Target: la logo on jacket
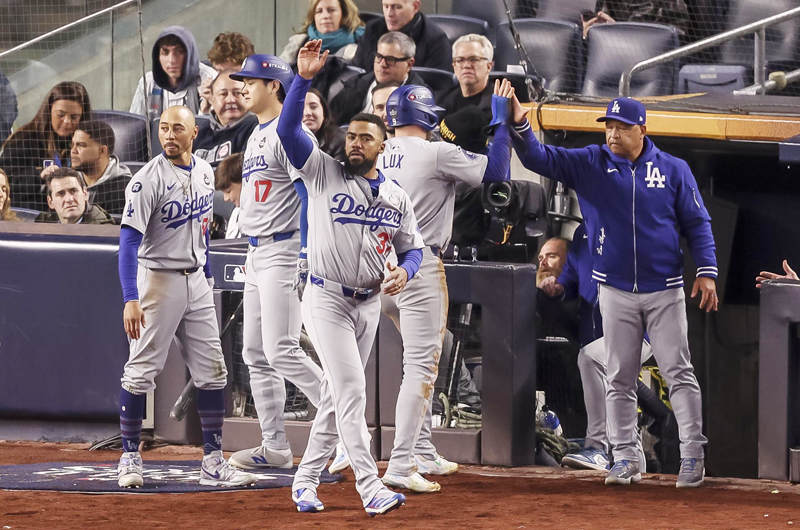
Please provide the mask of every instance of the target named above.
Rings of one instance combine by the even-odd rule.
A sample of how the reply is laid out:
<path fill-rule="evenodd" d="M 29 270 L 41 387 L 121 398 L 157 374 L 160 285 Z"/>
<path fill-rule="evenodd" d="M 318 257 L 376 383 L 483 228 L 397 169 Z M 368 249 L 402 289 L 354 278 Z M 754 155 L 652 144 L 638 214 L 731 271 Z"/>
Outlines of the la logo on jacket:
<path fill-rule="evenodd" d="M 647 182 L 647 188 L 665 188 L 664 182 L 666 179 L 667 175 L 662 175 L 658 167 L 653 167 L 653 162 L 646 162 L 647 170 L 647 175 L 645 179 Z"/>

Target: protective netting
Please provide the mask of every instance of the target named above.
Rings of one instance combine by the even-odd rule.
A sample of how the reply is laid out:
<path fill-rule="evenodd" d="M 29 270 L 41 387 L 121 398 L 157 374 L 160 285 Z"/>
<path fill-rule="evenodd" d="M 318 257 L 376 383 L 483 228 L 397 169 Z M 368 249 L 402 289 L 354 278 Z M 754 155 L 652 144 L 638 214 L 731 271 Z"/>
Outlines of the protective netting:
<path fill-rule="evenodd" d="M 5 2 L 0 7 L 0 138 L 3 144 L 0 165 L 10 190 L 13 213 L 18 219 L 70 223 L 111 223 L 123 213 L 125 187 L 133 174 L 148 161 L 147 122 L 144 117 L 111 110 L 123 106 L 120 95 L 121 80 L 131 75 L 141 77 L 143 68 L 139 11 L 141 0 L 27 0 Z"/>
<path fill-rule="evenodd" d="M 488 21 L 487 34 L 494 44 L 495 71 L 517 70 L 522 61 L 528 73 L 546 89 L 554 92 L 581 94 L 585 96 L 616 97 L 619 93 L 620 75 L 636 63 L 717 34 L 800 7 L 800 0 L 500 0 L 488 3 L 483 0 L 453 0 L 453 13 Z M 754 36 L 751 34 L 644 71 L 633 76 L 629 95 L 636 97 L 706 92 L 727 94 L 754 84 Z M 765 29 L 765 76 L 778 72 L 789 72 L 800 67 L 800 17 Z M 794 95 L 798 93 L 797 85 L 790 85 L 773 93 Z M 513 30 L 506 14 L 506 5 L 513 16 Z M 516 33 L 523 48 L 516 47 Z"/>

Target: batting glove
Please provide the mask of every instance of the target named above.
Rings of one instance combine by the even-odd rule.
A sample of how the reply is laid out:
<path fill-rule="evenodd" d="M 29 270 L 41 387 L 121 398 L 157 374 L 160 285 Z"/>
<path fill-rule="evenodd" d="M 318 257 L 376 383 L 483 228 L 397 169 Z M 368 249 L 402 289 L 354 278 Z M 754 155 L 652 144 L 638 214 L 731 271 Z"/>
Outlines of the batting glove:
<path fill-rule="evenodd" d="M 305 258 L 298 258 L 294 281 L 293 290 L 297 290 L 298 298 L 301 302 L 308 278 L 308 260 Z"/>

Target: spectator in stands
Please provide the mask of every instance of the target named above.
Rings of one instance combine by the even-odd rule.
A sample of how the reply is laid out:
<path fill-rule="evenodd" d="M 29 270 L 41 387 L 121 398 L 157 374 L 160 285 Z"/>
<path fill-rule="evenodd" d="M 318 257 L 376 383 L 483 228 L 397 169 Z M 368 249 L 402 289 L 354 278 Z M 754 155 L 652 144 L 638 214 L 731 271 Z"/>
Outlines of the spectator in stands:
<path fill-rule="evenodd" d="M 558 237 L 548 239 L 542 247 L 538 256 L 539 268 L 537 272 L 536 282 L 537 288 L 546 277 L 556 277 L 560 276 L 567 258 L 568 244 L 568 240 Z"/>
<path fill-rule="evenodd" d="M 417 66 L 441 69 L 450 71 L 451 67 L 450 45 L 446 34 L 435 24 L 428 21 L 420 11 L 421 0 L 382 0 L 383 11 L 384 17 L 371 21 L 366 27 L 364 35 L 360 41 L 353 64 L 368 71 L 374 61 L 376 46 L 380 38 L 388 32 L 401 32 L 409 37 L 416 43 L 415 58 Z"/>
<path fill-rule="evenodd" d="M 328 105 L 321 93 L 318 90 L 311 88 L 306 96 L 302 123 L 314 133 L 318 141 L 320 149 L 334 158 L 340 159 L 344 155 L 345 131 L 337 126 L 333 119 Z"/>
<path fill-rule="evenodd" d="M 292 36 L 280 55 L 287 63 L 294 65 L 297 60 L 297 55 L 301 47 L 310 39 L 322 39 L 322 51 L 329 50 L 331 56 L 338 56 L 348 61 L 352 61 L 356 52 L 357 44 L 362 37 L 365 30 L 363 21 L 359 17 L 359 11 L 353 0 L 311 0 L 306 18 L 299 33 Z"/>
<path fill-rule="evenodd" d="M 0 166 L 6 171 L 14 199 L 14 206 L 43 211 L 47 211 L 47 197 L 43 184 L 43 170 L 50 166 L 69 166 L 69 158 L 72 136 L 80 121 L 91 118 L 91 106 L 88 93 L 82 84 L 74 82 L 61 82 L 53 87 L 48 93 L 33 119 L 28 123 L 20 128 L 6 140 L 0 160 Z"/>
<path fill-rule="evenodd" d="M 348 79 L 344 84 L 343 88 L 330 102 L 332 113 L 336 117 L 338 125 L 347 124 L 354 116 L 360 112 L 372 113 L 372 90 L 378 83 L 391 82 L 396 82 L 402 85 L 407 84 L 426 85 L 421 77 L 411 70 L 414 64 L 415 44 L 407 35 L 399 32 L 390 32 L 383 35 L 378 42 L 374 61 L 372 65 L 372 72 L 359 75 Z"/>
<path fill-rule="evenodd" d="M 236 205 L 228 220 L 225 239 L 244 237 L 239 228 L 238 222 L 240 211 L 240 197 L 242 186 L 243 153 L 239 152 L 227 157 L 220 162 L 215 171 L 215 188 L 223 193 L 224 200 Z"/>
<path fill-rule="evenodd" d="M 685 35 L 689 24 L 689 12 L 685 0 L 646 0 L 634 2 L 623 0 L 598 0 L 595 8 L 596 16 L 588 17 L 581 15 L 581 20 L 583 28 L 583 37 L 587 37 L 589 29 L 596 24 L 613 23 L 618 21 L 633 22 L 645 22 L 662 24 L 674 26 L 681 35 Z"/>
<path fill-rule="evenodd" d="M 215 39 L 213 45 L 206 56 L 214 69 L 219 73 L 236 71 L 240 70 L 245 58 L 255 53 L 253 43 L 245 36 L 236 32 L 220 33 Z M 208 114 L 211 110 L 211 85 L 212 79 L 205 79 L 202 83 L 200 88 L 201 100 L 201 114 Z"/>
<path fill-rule="evenodd" d="M 16 95 L 7 77 L 0 71 L 0 144 L 6 140 L 11 134 L 12 127 L 18 115 L 18 108 Z"/>
<path fill-rule="evenodd" d="M 245 104 L 242 94 L 243 83 L 230 78 L 229 73 L 221 73 L 212 81 L 211 112 L 210 127 L 201 129 L 193 145 L 195 155 L 205 160 L 215 167 L 220 161 L 232 154 L 244 151 L 249 137 L 258 122 L 258 117 L 245 111 Z"/>
<path fill-rule="evenodd" d="M 446 116 L 468 106 L 477 106 L 491 116 L 491 106 L 493 87 L 489 80 L 489 74 L 493 67 L 493 47 L 490 41 L 484 36 L 476 34 L 468 34 L 458 38 L 453 45 L 452 50 L 454 71 L 459 83 L 456 87 L 436 95 L 436 100 L 445 110 L 441 115 Z"/>
<path fill-rule="evenodd" d="M 7 174 L 0 168 L 0 221 L 15 221 L 19 220 L 16 215 L 11 209 L 10 189 Z"/>
<path fill-rule="evenodd" d="M 213 68 L 201 63 L 194 37 L 189 30 L 181 26 L 169 26 L 161 32 L 152 49 L 152 70 L 139 80 L 129 112 L 146 116 L 150 119 L 158 118 L 165 109 L 174 106 L 187 106 L 195 115 L 202 112 L 201 90 L 204 81 L 213 79 L 217 73 Z M 148 100 L 145 108 L 145 94 Z"/>
<path fill-rule="evenodd" d="M 401 84 L 395 81 L 388 81 L 386 82 L 378 83 L 372 90 L 372 113 L 379 117 L 386 123 L 386 104 L 391 93 L 397 88 L 401 86 Z M 387 124 L 387 139 L 395 136 L 394 128 L 390 128 Z"/>
<path fill-rule="evenodd" d="M 113 220 L 108 213 L 96 204 L 90 204 L 88 190 L 81 174 L 70 168 L 62 167 L 50 173 L 46 180 L 48 192 L 47 200 L 49 206 L 55 212 L 42 213 L 36 218 L 36 222 L 49 222 L 65 224 L 114 224 Z"/>
<path fill-rule="evenodd" d="M 80 172 L 87 186 L 89 195 L 89 202 L 99 206 L 111 214 L 121 214 L 125 206 L 125 189 L 132 176 L 130 169 L 121 163 L 117 156 L 113 154 L 115 145 L 115 137 L 113 129 L 105 122 L 98 120 L 81 121 L 73 136 L 71 155 L 71 167 Z"/>

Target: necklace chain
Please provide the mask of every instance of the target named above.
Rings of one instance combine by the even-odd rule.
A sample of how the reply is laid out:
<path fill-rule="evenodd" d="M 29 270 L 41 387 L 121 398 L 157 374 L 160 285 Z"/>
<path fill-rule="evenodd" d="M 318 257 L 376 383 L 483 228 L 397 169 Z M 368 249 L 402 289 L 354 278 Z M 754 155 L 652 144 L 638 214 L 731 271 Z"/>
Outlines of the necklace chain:
<path fill-rule="evenodd" d="M 168 163 L 169 162 L 172 169 L 183 189 L 185 197 L 187 197 L 190 195 L 191 183 L 191 168 L 189 171 L 189 175 L 185 179 L 182 177 L 172 161 L 168 159 Z"/>

